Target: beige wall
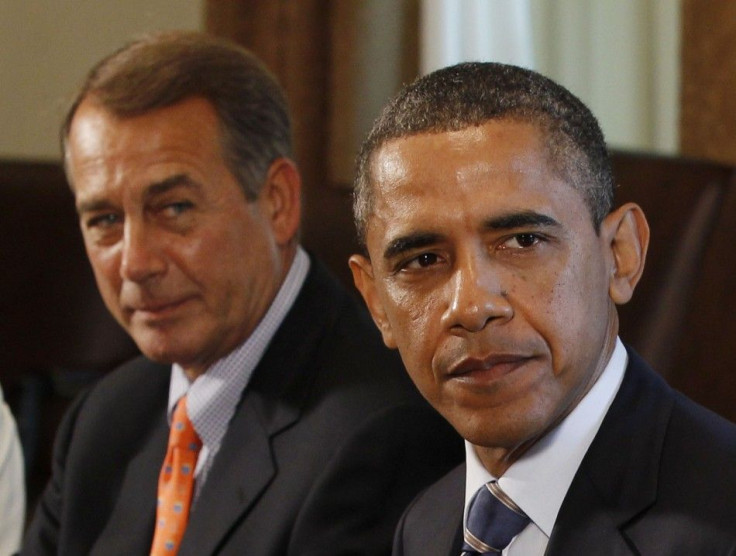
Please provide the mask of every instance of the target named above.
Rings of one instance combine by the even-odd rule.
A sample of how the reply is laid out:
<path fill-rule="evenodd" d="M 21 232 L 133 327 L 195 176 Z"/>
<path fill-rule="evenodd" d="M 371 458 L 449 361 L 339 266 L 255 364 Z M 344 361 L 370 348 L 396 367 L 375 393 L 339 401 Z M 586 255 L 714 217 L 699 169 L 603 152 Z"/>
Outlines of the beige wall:
<path fill-rule="evenodd" d="M 652 2 L 648 0 L 596 0 L 587 5 L 584 19 L 578 0 L 563 0 L 553 3 L 542 0 L 530 0 L 534 18 L 534 38 L 538 69 L 567 85 L 593 108 L 613 146 L 676 152 L 678 145 L 679 65 L 679 0 Z M 193 0 L 0 0 L 0 158 L 58 159 L 57 130 L 64 108 L 86 71 L 94 62 L 132 37 L 147 30 L 173 28 L 204 29 L 206 0 Z M 345 10 L 357 11 L 362 19 L 355 28 L 363 48 L 338 53 L 335 63 L 349 66 L 354 90 L 362 91 L 352 104 L 336 97 L 332 116 L 344 123 L 332 132 L 330 177 L 345 182 L 352 171 L 352 156 L 333 156 L 341 150 L 354 148 L 385 96 L 396 87 L 389 73 L 399 71 L 397 57 L 385 56 L 386 48 L 400 46 L 401 40 L 386 40 L 384 34 L 394 32 L 403 14 L 415 1 L 375 0 L 364 2 L 322 0 L 324 13 L 338 19 Z M 392 60 L 382 72 L 362 60 Z M 273 6 L 269 0 L 249 0 L 246 5 Z M 348 125 L 344 122 L 347 107 L 356 110 Z M 216 0 L 208 4 L 220 10 L 229 4 Z M 397 17 L 387 19 L 380 11 L 394 10 Z M 348 33 L 352 28 L 338 25 L 339 34 Z M 339 135 L 339 129 L 351 133 L 350 138 Z M 336 83 L 336 93 L 346 84 Z M 359 85 L 362 80 L 372 86 Z"/>
<path fill-rule="evenodd" d="M 89 68 L 103 56 L 117 48 L 133 36 L 155 29 L 200 29 L 203 25 L 203 9 L 201 0 L 127 0 L 123 1 L 93 0 L 0 0 L 0 158 L 58 159 L 57 129 L 68 100 Z"/>

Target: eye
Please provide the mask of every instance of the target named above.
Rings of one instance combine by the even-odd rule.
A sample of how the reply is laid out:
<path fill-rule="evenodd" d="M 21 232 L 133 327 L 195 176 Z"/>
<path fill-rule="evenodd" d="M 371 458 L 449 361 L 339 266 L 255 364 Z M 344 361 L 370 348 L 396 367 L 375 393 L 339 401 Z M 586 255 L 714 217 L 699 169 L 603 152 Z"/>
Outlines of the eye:
<path fill-rule="evenodd" d="M 190 209 L 195 205 L 189 201 L 178 201 L 164 205 L 162 211 L 165 215 L 171 217 L 178 216 L 182 214 Z"/>
<path fill-rule="evenodd" d="M 115 213 L 105 213 L 103 214 L 99 214 L 92 217 L 87 220 L 86 225 L 87 228 L 91 228 L 104 229 L 109 228 L 116 224 L 120 221 L 120 216 Z"/>
<path fill-rule="evenodd" d="M 521 234 L 516 234 L 502 243 L 500 247 L 502 249 L 527 249 L 532 247 L 543 241 L 543 238 L 534 233 L 519 233 Z"/>
<path fill-rule="evenodd" d="M 413 270 L 422 268 L 426 268 L 437 264 L 440 260 L 439 256 L 434 253 L 423 253 L 408 261 L 402 268 L 409 270 Z"/>

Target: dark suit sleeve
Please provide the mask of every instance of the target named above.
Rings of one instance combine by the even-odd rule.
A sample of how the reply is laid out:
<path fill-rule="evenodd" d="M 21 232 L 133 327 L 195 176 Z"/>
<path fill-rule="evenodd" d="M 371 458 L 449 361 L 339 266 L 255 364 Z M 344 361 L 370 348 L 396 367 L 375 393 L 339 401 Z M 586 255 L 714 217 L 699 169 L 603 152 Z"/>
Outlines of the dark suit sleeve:
<path fill-rule="evenodd" d="M 405 405 L 385 410 L 363 423 L 337 453 L 315 482 L 296 522 L 288 554 L 302 556 L 331 554 L 335 556 L 352 554 L 369 555 L 390 555 L 394 529 L 404 509 L 419 491 L 435 480 L 454 465 L 462 456 L 462 441 L 445 421 L 427 407 L 416 405 Z"/>
<path fill-rule="evenodd" d="M 52 463 L 52 475 L 35 510 L 34 516 L 25 536 L 21 554 L 26 555 L 57 555 L 59 544 L 60 527 L 63 511 L 63 490 L 66 460 L 67 455 L 77 417 L 87 395 L 80 396 L 69 409 L 61 422 L 55 439 Z"/>
<path fill-rule="evenodd" d="M 412 503 L 405 511 L 402 515 L 396 528 L 394 535 L 393 541 L 392 556 L 404 556 L 404 547 L 403 543 L 404 529 L 406 522 L 407 516 L 410 511 L 413 504 Z"/>

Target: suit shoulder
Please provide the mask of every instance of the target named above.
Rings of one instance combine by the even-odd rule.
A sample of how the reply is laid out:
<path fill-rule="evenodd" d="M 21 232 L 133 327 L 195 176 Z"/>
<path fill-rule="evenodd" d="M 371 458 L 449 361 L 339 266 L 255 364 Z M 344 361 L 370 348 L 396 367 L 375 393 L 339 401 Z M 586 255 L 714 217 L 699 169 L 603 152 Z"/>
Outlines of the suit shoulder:
<path fill-rule="evenodd" d="M 156 398 L 160 396 L 161 392 L 167 392 L 170 375 L 170 367 L 152 362 L 143 356 L 139 356 L 123 364 L 101 377 L 96 383 L 92 385 L 87 396 L 87 403 L 124 403 L 128 400 L 141 402 L 150 397 Z"/>
<path fill-rule="evenodd" d="M 313 260 L 313 267 L 294 307 L 285 321 L 280 331 L 285 339 L 280 345 L 291 344 L 302 345 L 304 350 L 311 353 L 302 359 L 319 368 L 320 381 L 347 386 L 360 384 L 367 392 L 373 392 L 374 397 L 380 391 L 384 392 L 383 398 L 387 401 L 416 400 L 418 395 L 405 370 L 397 351 L 387 348 L 363 303 L 332 276 L 317 260 Z M 296 329 L 300 334 L 300 338 L 294 342 Z"/>
<path fill-rule="evenodd" d="M 721 485 L 716 491 L 728 490 L 732 494 L 736 489 L 736 467 L 732 465 L 736 458 L 736 425 L 676 392 L 665 447 L 665 456 L 671 456 L 668 460 L 673 468 L 685 474 L 693 473 L 707 480 L 712 478 L 714 483 Z M 677 455 L 690 454 L 692 457 L 677 457 Z M 732 499 L 736 509 L 736 498 Z"/>
<path fill-rule="evenodd" d="M 421 519 L 427 518 L 431 519 L 435 516 L 441 517 L 452 516 L 456 519 L 462 512 L 464 505 L 464 496 L 466 465 L 462 463 L 450 471 L 428 487 L 418 495 L 407 509 L 407 515 L 412 515 Z"/>
<path fill-rule="evenodd" d="M 156 364 L 142 357 L 138 357 L 107 373 L 85 391 L 79 395 L 65 416 L 66 426 L 73 429 L 77 438 L 96 438 L 106 435 L 106 428 L 112 422 L 122 434 L 122 428 L 137 426 L 141 423 L 149 422 L 164 411 L 167 403 L 170 372 L 168 367 Z"/>
<path fill-rule="evenodd" d="M 419 494 L 407 508 L 399 524 L 394 541 L 394 553 L 406 555 L 450 554 L 459 550 L 458 542 L 461 537 L 464 501 L 465 467 L 464 463 L 452 470 Z"/>
<path fill-rule="evenodd" d="M 675 391 L 672 410 L 663 444 L 658 476 L 657 499 L 649 514 L 665 522 L 679 524 L 666 539 L 677 538 L 684 544 L 693 543 L 701 547 L 719 546 L 721 542 L 736 543 L 736 498 L 733 494 L 736 490 L 736 468 L 733 464 L 736 459 L 736 425 L 726 420 Z M 707 553 L 722 553 L 714 548 Z M 664 543 L 665 539 L 660 537 L 659 542 Z"/>
<path fill-rule="evenodd" d="M 673 408 L 673 425 L 685 429 L 691 428 L 706 435 L 713 443 L 736 448 L 736 424 L 697 403 L 679 392 L 674 391 L 675 402 Z"/>

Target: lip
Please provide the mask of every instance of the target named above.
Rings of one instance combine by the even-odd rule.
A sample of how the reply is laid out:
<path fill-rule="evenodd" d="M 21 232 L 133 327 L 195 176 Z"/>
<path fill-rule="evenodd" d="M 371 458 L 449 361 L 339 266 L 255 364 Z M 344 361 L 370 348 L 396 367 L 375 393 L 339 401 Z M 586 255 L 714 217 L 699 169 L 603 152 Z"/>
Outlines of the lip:
<path fill-rule="evenodd" d="M 137 314 L 147 319 L 159 319 L 169 316 L 190 300 L 189 296 L 184 298 L 173 300 L 160 300 L 137 304 L 133 304 L 129 306 L 128 311 L 133 314 Z"/>
<path fill-rule="evenodd" d="M 482 383 L 493 382 L 515 371 L 526 364 L 534 358 L 530 356 L 514 354 L 494 354 L 484 357 L 470 357 L 464 358 L 449 367 L 446 374 L 449 379 L 459 380 L 469 382 L 477 382 Z"/>

